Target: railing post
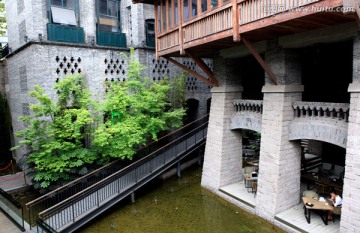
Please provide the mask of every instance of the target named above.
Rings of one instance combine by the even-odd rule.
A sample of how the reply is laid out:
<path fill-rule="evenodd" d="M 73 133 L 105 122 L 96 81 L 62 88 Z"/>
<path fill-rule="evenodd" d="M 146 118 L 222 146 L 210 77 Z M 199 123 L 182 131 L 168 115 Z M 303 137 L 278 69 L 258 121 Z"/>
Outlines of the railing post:
<path fill-rule="evenodd" d="M 178 161 L 177 166 L 177 176 L 180 177 L 181 177 L 181 165 L 180 161 Z"/>
<path fill-rule="evenodd" d="M 72 203 L 72 210 L 73 222 L 75 222 L 75 216 L 74 205 Z"/>

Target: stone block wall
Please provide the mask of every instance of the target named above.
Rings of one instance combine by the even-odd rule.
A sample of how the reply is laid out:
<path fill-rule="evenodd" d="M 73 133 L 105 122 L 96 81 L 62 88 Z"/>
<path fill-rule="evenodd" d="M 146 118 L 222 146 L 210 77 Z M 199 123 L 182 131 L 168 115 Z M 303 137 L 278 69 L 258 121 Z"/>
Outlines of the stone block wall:
<path fill-rule="evenodd" d="M 235 112 L 232 100 L 241 98 L 242 87 L 239 85 L 240 81 L 237 70 L 238 66 L 234 66 L 233 62 L 226 62 L 222 57 L 217 57 L 214 61 L 214 74 L 218 79 L 221 86 L 212 88 L 212 96 L 210 112 L 210 117 L 208 129 L 207 141 L 205 151 L 203 170 L 201 184 L 204 187 L 216 193 L 220 187 L 233 183 L 238 182 L 242 179 L 242 136 L 241 131 L 231 131 L 230 129 L 231 117 Z"/>

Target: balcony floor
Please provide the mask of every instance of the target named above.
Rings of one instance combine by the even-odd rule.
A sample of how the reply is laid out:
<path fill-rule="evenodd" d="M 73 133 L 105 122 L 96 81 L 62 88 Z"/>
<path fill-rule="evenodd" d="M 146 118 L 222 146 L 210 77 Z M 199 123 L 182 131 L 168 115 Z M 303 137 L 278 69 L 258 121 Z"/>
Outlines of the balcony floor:
<path fill-rule="evenodd" d="M 275 218 L 277 222 L 290 228 L 294 229 L 294 232 L 323 233 L 338 233 L 340 230 L 340 222 L 339 218 L 335 218 L 335 222 L 330 222 L 326 226 L 319 215 L 315 213 L 312 213 L 311 218 L 311 222 L 312 223 L 308 224 L 304 216 L 303 204 L 300 203 L 300 197 L 298 205 L 276 215 Z M 220 189 L 221 192 L 249 206 L 250 207 L 255 208 L 256 202 L 256 197 L 246 189 L 243 182 L 239 182 L 222 187 Z M 306 188 L 306 183 L 301 183 L 301 194 Z"/>

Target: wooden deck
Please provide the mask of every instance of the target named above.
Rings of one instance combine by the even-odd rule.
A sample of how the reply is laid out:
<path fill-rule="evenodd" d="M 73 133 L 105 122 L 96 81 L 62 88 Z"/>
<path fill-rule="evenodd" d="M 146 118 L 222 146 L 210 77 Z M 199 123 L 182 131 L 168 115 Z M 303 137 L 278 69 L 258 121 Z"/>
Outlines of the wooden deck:
<path fill-rule="evenodd" d="M 304 215 L 303 204 L 299 195 L 299 204 L 285 211 L 280 213 L 275 216 L 275 221 L 279 224 L 286 226 L 286 228 L 290 228 L 293 229 L 293 232 L 316 233 L 336 233 L 340 231 L 340 219 L 335 217 L 335 222 L 329 222 L 327 226 L 323 222 L 320 216 L 316 213 L 312 212 L 311 217 L 311 221 L 309 225 L 306 220 Z M 220 192 L 221 192 L 234 199 L 254 209 L 256 205 L 256 198 L 253 193 L 249 193 L 245 187 L 243 182 L 239 182 L 226 186 L 220 188 Z M 301 194 L 306 188 L 306 184 L 302 182 L 301 187 Z"/>

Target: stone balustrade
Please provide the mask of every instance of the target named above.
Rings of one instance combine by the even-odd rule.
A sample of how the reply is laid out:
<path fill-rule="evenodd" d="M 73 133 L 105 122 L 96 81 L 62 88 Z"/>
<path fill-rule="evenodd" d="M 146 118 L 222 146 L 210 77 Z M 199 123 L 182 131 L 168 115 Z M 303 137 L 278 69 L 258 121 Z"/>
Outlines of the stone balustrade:
<path fill-rule="evenodd" d="M 251 100 L 239 99 L 235 99 L 234 102 L 234 107 L 236 112 L 244 112 L 242 111 L 254 112 L 262 114 L 263 108 L 263 101 L 261 100 Z"/>
<path fill-rule="evenodd" d="M 300 117 L 310 117 L 325 118 L 329 118 L 341 120 L 345 120 L 345 122 L 348 122 L 349 114 L 349 107 L 350 105 L 346 103 L 336 103 L 314 102 L 303 102 L 299 101 L 297 102 L 293 102 L 294 116 L 295 118 Z"/>

